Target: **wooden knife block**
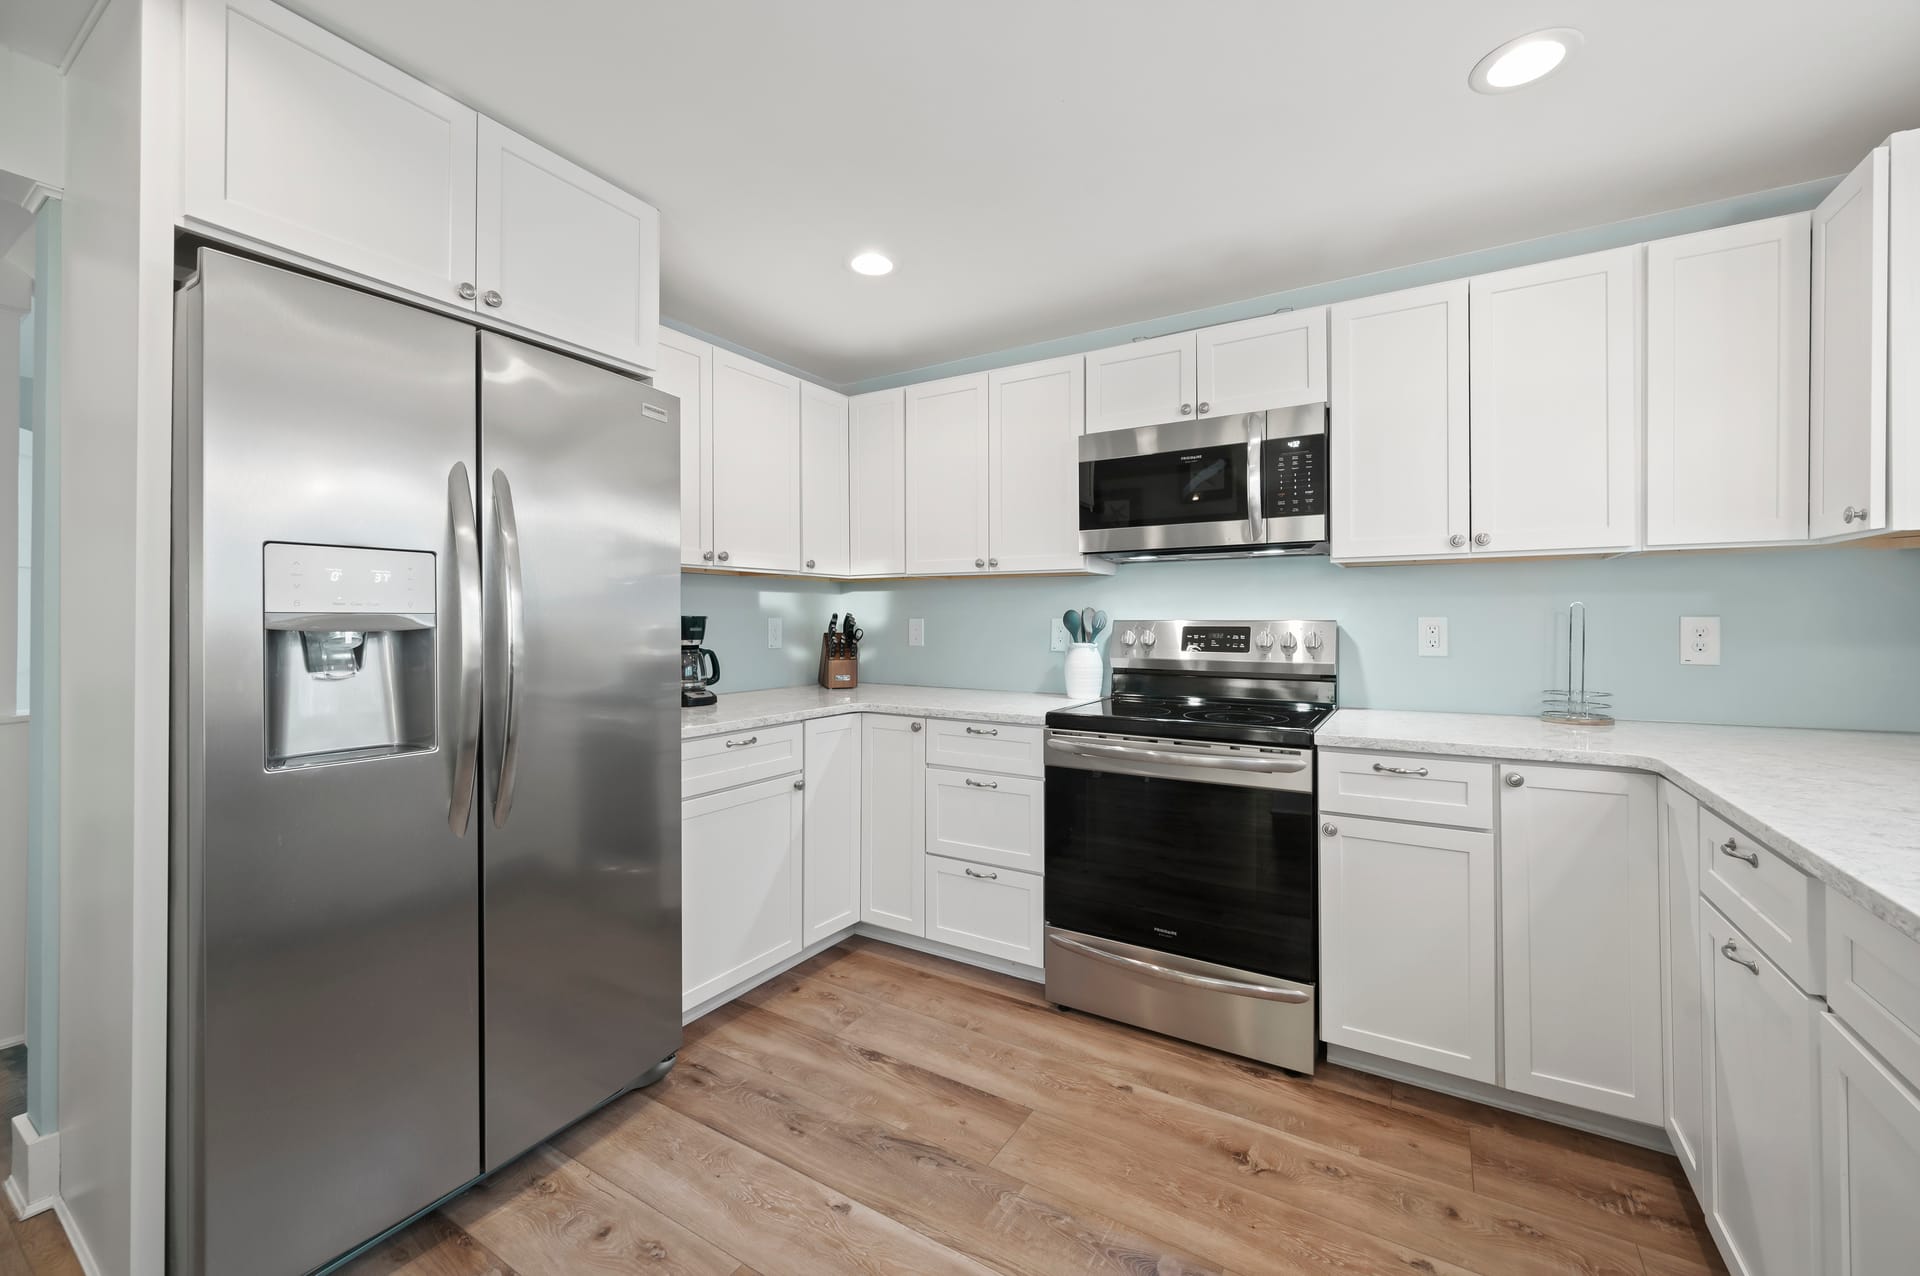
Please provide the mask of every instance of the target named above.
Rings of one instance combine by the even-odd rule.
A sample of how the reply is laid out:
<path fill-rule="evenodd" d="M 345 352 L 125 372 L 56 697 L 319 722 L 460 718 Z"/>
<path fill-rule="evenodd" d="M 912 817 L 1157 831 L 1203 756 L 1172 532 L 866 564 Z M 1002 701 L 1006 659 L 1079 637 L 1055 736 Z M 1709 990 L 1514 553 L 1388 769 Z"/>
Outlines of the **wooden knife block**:
<path fill-rule="evenodd" d="M 832 654 L 833 644 L 830 638 L 822 635 L 818 675 L 818 683 L 821 687 L 832 690 L 848 690 L 858 687 L 858 664 L 856 655 Z"/>

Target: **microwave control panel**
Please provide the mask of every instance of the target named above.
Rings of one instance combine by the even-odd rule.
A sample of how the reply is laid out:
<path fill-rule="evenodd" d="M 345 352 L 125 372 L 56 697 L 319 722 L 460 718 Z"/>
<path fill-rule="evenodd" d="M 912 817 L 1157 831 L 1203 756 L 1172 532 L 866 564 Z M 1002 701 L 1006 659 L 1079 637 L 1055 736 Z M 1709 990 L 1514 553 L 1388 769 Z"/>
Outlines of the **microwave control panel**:
<path fill-rule="evenodd" d="M 1268 519 L 1324 515 L 1326 510 L 1326 434 L 1305 435 L 1265 439 L 1260 453 L 1262 515 Z"/>

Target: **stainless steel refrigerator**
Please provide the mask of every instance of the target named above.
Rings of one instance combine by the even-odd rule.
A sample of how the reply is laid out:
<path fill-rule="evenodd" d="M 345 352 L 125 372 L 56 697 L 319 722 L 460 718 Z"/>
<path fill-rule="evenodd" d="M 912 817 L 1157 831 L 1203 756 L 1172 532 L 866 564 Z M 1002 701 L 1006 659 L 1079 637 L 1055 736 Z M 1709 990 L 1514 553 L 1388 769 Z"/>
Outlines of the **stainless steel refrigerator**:
<path fill-rule="evenodd" d="M 640 381 L 446 317 L 205 248 L 176 308 L 172 965 L 170 973 L 169 1262 L 177 1274 L 272 1276 L 318 1268 L 511 1159 L 621 1092 L 662 1075 L 679 1043 L 678 401 Z"/>

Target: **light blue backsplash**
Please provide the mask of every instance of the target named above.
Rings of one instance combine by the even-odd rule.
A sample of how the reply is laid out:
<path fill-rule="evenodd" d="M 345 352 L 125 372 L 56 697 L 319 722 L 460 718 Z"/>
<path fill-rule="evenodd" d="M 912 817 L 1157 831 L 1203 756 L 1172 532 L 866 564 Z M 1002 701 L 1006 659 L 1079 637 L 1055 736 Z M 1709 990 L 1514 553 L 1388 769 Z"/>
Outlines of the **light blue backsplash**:
<path fill-rule="evenodd" d="M 812 655 L 767 662 L 759 606 L 790 618 L 796 609 L 826 613 L 851 607 L 867 632 L 860 668 L 866 682 L 1061 692 L 1063 656 L 1049 650 L 1047 622 L 1070 606 L 1101 607 L 1117 618 L 1279 617 L 1336 620 L 1341 630 L 1341 702 L 1360 707 L 1504 713 L 1533 713 L 1542 689 L 1555 684 L 1555 621 L 1576 598 L 1589 605 L 1590 685 L 1615 692 L 1618 716 L 1638 719 L 1920 731 L 1920 550 L 1810 549 L 1553 561 L 1344 568 L 1319 558 L 1126 565 L 1112 577 L 918 581 L 834 589 L 810 585 L 764 589 L 745 579 L 701 578 L 699 596 L 735 630 L 758 630 L 759 648 L 745 676 L 764 686 L 783 668 L 794 685 L 813 681 Z M 1679 665 L 1679 621 L 1681 615 L 1719 615 L 1723 625 L 1723 664 L 1713 667 Z M 1416 621 L 1424 615 L 1448 618 L 1451 656 L 1423 659 L 1415 654 Z M 907 620 L 926 620 L 926 646 L 906 646 Z"/>
<path fill-rule="evenodd" d="M 717 693 L 802 685 L 816 680 L 820 637 L 832 612 L 842 610 L 842 587 L 836 583 L 788 579 L 694 575 L 682 575 L 682 613 L 708 616 L 706 645 L 716 651 L 723 670 Z M 777 617 L 784 623 L 783 647 L 769 650 L 766 640 L 767 619 Z"/>

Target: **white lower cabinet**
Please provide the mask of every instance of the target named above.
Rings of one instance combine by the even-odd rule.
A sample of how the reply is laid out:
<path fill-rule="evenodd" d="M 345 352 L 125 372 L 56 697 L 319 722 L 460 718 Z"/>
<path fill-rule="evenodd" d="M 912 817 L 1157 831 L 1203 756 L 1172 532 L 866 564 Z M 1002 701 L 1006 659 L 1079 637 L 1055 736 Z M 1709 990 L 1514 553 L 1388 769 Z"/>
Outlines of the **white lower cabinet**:
<path fill-rule="evenodd" d="M 1871 1052 L 1832 1014 L 1820 1018 L 1820 1058 L 1823 1108 L 1821 1177 L 1824 1262 L 1817 1269 L 1831 1276 L 1865 1276 L 1912 1271 L 1920 1257 L 1920 1094 Z"/>
<path fill-rule="evenodd" d="M 862 736 L 860 919 L 866 923 L 914 935 L 925 935 L 924 901 L 926 724 L 924 720 L 865 713 L 860 716 Z"/>
<path fill-rule="evenodd" d="M 1702 1203 L 1710 1200 L 1711 1184 L 1707 1178 L 1703 1008 L 1700 969 L 1699 802 L 1670 781 L 1661 781 L 1659 799 L 1659 848 L 1662 878 L 1662 952 L 1666 975 L 1664 995 L 1665 1125 L 1674 1150 Z"/>
<path fill-rule="evenodd" d="M 1044 781 L 983 772 L 960 771 L 929 767 L 926 772 L 926 847 L 928 854 L 952 856 L 982 864 L 1032 872 L 1041 870 L 1044 860 Z"/>
<path fill-rule="evenodd" d="M 1644 774 L 1564 767 L 1507 765 L 1501 768 L 1500 807 L 1504 1078 L 1505 1088 L 1652 1125 L 1663 1121 L 1658 862 L 1656 780 Z"/>
<path fill-rule="evenodd" d="M 796 777 L 784 776 L 688 800 L 682 803 L 682 961 L 683 1011 L 798 953 L 801 947 L 801 905 L 803 792 Z"/>
<path fill-rule="evenodd" d="M 925 858 L 926 938 L 1033 967 L 1043 965 L 1043 878 L 1038 874 L 988 866 L 930 854 Z"/>
<path fill-rule="evenodd" d="M 860 915 L 862 733 L 860 715 L 846 715 L 805 722 L 805 757 L 802 943 L 809 946 L 857 923 Z"/>
<path fill-rule="evenodd" d="M 1319 985 L 1322 1037 L 1330 1043 L 1491 1084 L 1497 1077 L 1496 969 L 1498 928 L 1494 837 L 1491 833 L 1332 815 L 1322 826 L 1320 856 L 1321 974 Z"/>
<path fill-rule="evenodd" d="M 1707 1210 L 1734 1276 L 1770 1276 L 1827 1271 L 1820 1263 L 1816 1164 L 1819 1136 L 1819 1104 L 1816 1030 L 1822 1003 L 1805 994 L 1720 912 L 1703 901 L 1700 956 L 1706 1040 L 1709 1116 L 1707 1143 L 1712 1191 Z"/>

